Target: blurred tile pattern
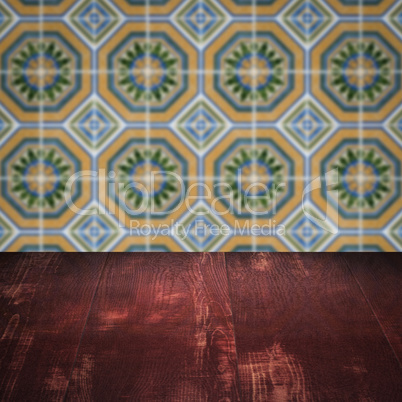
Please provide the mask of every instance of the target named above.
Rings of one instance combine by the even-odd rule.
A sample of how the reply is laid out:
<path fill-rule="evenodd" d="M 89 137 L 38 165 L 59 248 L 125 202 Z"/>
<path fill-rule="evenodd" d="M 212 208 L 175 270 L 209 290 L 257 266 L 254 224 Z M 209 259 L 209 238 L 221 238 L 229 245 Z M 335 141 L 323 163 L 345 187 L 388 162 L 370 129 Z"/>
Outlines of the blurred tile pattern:
<path fill-rule="evenodd" d="M 402 251 L 402 4 L 394 0 L 0 0 L 0 250 L 141 251 Z"/>

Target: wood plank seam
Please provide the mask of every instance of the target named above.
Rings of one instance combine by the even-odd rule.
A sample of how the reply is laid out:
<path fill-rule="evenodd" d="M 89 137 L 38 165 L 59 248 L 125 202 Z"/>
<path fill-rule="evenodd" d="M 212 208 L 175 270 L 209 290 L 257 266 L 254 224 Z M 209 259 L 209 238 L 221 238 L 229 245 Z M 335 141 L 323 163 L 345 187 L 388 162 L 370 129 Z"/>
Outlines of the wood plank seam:
<path fill-rule="evenodd" d="M 233 331 L 234 343 L 235 347 L 236 365 L 236 374 L 239 391 L 239 398 L 241 402 L 242 400 L 242 393 L 241 386 L 238 363 L 238 355 L 236 339 L 236 330 L 234 320 L 232 304 L 231 284 L 228 270 L 228 266 L 226 257 L 226 253 L 223 253 L 223 254 L 227 276 L 228 286 L 229 300 L 230 304 L 231 318 Z"/>
<path fill-rule="evenodd" d="M 279 253 L 231 254 L 226 256 L 230 282 L 229 289 L 234 319 L 238 365 L 240 378 L 241 399 L 245 401 L 269 400 L 373 400 L 384 401 L 401 399 L 400 363 L 394 358 L 382 331 L 375 322 L 373 314 L 346 263 L 339 255 L 317 254 L 285 254 Z"/>
<path fill-rule="evenodd" d="M 125 398 L 133 400 L 239 400 L 236 369 L 237 365 L 227 281 L 227 273 L 223 254 L 178 254 L 140 253 L 135 256 L 123 253 L 113 256 L 106 264 L 87 323 L 65 400 L 97 400 Z"/>
<path fill-rule="evenodd" d="M 362 294 L 376 321 L 381 329 L 381 331 L 383 334 L 387 342 L 391 349 L 394 356 L 398 362 L 400 368 L 402 368 L 402 363 L 398 357 L 398 356 L 383 327 L 372 305 L 366 295 L 360 283 L 353 272 L 353 271 L 350 267 L 348 260 L 342 254 L 341 257 L 344 260 L 347 267 L 358 286 Z"/>
<path fill-rule="evenodd" d="M 67 384 L 64 396 L 63 395 L 62 401 L 65 402 L 68 392 L 69 387 L 74 370 L 74 369 L 76 365 L 79 352 L 84 333 L 87 325 L 89 316 L 91 312 L 98 290 L 104 271 L 108 261 L 110 258 L 110 253 L 108 253 L 107 257 L 105 260 L 101 269 L 101 272 L 99 276 L 98 282 L 96 286 L 94 294 L 91 301 L 85 321 L 83 327 L 77 348 L 76 354 L 74 360 L 70 374 Z"/>

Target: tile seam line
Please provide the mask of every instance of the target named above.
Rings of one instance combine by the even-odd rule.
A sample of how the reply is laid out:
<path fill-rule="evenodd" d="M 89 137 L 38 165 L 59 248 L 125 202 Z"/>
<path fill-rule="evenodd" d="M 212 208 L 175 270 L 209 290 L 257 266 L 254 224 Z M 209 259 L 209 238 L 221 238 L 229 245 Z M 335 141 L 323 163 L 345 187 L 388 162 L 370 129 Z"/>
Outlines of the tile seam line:
<path fill-rule="evenodd" d="M 257 129 L 258 111 L 258 107 L 257 98 L 253 98 L 252 105 L 252 110 L 251 115 L 252 119 L 251 123 L 252 123 L 251 129 L 252 133 L 251 139 L 252 143 L 253 161 L 253 170 L 252 174 L 255 175 L 256 171 L 255 161 L 257 150 Z M 257 0 L 252 0 L 252 19 L 251 23 L 252 35 L 252 43 L 253 47 L 252 52 L 253 58 L 256 58 L 257 54 L 257 49 L 254 47 L 257 42 Z M 252 238 L 252 251 L 257 251 L 257 240 L 254 235 Z M 252 84 L 254 88 L 256 88 L 258 79 L 257 75 L 253 73 L 252 78 Z M 255 214 L 253 214 L 252 219 L 253 225 L 257 224 L 257 218 Z M 255 61 L 253 61 L 253 70 L 255 67 Z"/>
<path fill-rule="evenodd" d="M 184 180 L 191 180 L 193 181 L 199 178 L 209 181 L 223 179 L 227 176 L 206 176 L 202 175 L 198 176 L 194 176 L 179 176 Z M 320 176 L 294 176 L 291 175 L 283 177 L 290 181 L 304 181 L 313 180 Z M 97 182 L 105 179 L 102 177 L 91 177 L 85 176 L 81 178 L 76 180 L 76 182 Z M 48 179 L 56 180 L 57 179 L 66 179 L 71 176 L 65 176 L 61 175 L 59 176 L 47 176 Z M 12 176 L 0 176 L 0 181 L 11 181 L 15 178 Z M 402 181 L 402 176 L 393 176 L 387 176 L 390 180 L 397 181 Z M 32 176 L 24 176 L 25 178 L 30 179 L 34 179 L 38 177 L 34 175 Z M 365 176 L 366 179 L 376 179 L 378 176 Z M 141 179 L 148 176 L 144 175 L 142 176 L 132 176 L 137 179 Z M 344 177 L 349 178 L 353 178 L 356 176 L 350 175 Z M 264 179 L 268 176 L 259 176 L 260 179 Z M 110 179 L 110 178 L 106 181 L 115 181 L 115 179 Z"/>
<path fill-rule="evenodd" d="M 346 257 L 342 255 L 341 256 L 341 257 L 345 263 L 354 280 L 358 287 L 366 302 L 366 303 L 375 319 L 391 350 L 393 355 L 397 361 L 399 365 L 399 366 L 402 370 L 402 362 L 398 357 L 395 350 L 386 333 L 371 303 L 367 297 L 360 283 L 353 272 Z"/>
<path fill-rule="evenodd" d="M 40 177 L 43 177 L 43 167 L 44 161 L 43 157 L 44 147 L 44 123 L 45 119 L 44 112 L 44 100 L 41 98 L 39 102 L 39 110 L 38 115 L 39 119 L 38 124 L 39 122 L 39 146 L 41 154 L 40 153 L 39 161 L 41 168 Z M 42 253 L 44 250 L 44 229 L 45 225 L 44 218 L 44 205 L 41 203 L 39 210 L 39 249 Z M 44 0 L 39 0 L 39 42 L 42 43 L 44 42 Z M 40 179 L 39 188 L 41 193 L 44 194 L 44 181 Z M 44 77 L 40 76 L 39 83 L 43 88 L 44 84 Z M 44 52 L 42 48 L 39 51 L 39 56 L 43 59 Z"/>
<path fill-rule="evenodd" d="M 152 140 L 151 129 L 152 118 L 151 111 L 151 101 L 147 96 L 145 104 L 145 141 L 146 147 L 149 151 L 151 148 L 151 144 Z M 145 53 L 147 60 L 150 58 L 151 34 L 150 7 L 150 0 L 145 0 L 145 40 L 147 47 Z M 152 222 L 150 212 L 147 208 L 146 215 L 146 221 L 149 226 Z M 151 246 L 151 239 L 147 237 L 146 242 L 146 251 L 150 252 Z M 150 87 L 151 80 L 151 76 L 147 74 L 145 81 L 148 88 Z M 149 163 L 147 164 L 146 167 L 148 175 L 149 177 L 150 169 Z M 146 69 L 149 70 L 149 61 L 147 61 Z"/>
<path fill-rule="evenodd" d="M 122 72 L 116 69 L 115 69 L 69 69 L 69 73 L 80 75 L 97 75 L 118 74 Z M 211 75 L 225 75 L 227 74 L 226 70 L 216 69 L 177 69 L 176 72 L 181 74 L 192 75 L 201 74 L 206 76 Z M 311 69 L 283 69 L 282 72 L 286 74 L 303 74 L 313 76 L 329 75 L 333 73 L 330 69 L 317 70 Z M 4 70 L 0 69 L 0 75 L 15 75 L 15 71 L 7 69 Z M 388 73 L 397 75 L 402 73 L 402 69 L 390 69 Z M 167 69 L 153 69 L 154 72 L 161 73 L 165 72 Z M 45 71 L 52 73 L 63 71 L 62 69 L 56 70 L 52 69 L 51 69 Z M 138 72 L 142 72 L 144 69 L 133 69 L 130 71 Z M 377 70 L 365 70 L 370 73 L 379 71 Z M 343 72 L 350 72 L 350 70 L 344 69 Z M 32 70 L 24 70 L 28 72 Z M 265 72 L 265 71 L 266 70 L 259 70 Z"/>
<path fill-rule="evenodd" d="M 98 292 L 99 286 L 108 262 L 111 256 L 111 252 L 108 252 L 104 263 L 103 263 L 96 287 L 91 301 L 85 321 L 82 330 L 78 344 L 76 353 L 67 384 L 65 392 L 61 401 L 65 402 L 66 400 L 69 388 L 74 371 L 77 361 L 81 345 L 83 338 L 87 325 L 89 318 L 96 296 Z M 97 254 L 102 254 L 101 252 Z"/>
<path fill-rule="evenodd" d="M 360 97 L 358 107 L 358 130 L 359 152 L 362 153 L 365 151 L 364 142 L 365 142 L 363 124 L 365 115 L 364 114 L 364 107 L 363 98 Z M 363 0 L 359 0 L 358 7 L 358 19 L 357 23 L 358 27 L 358 39 L 360 44 L 363 43 L 364 35 L 364 8 Z M 363 207 L 360 206 L 358 213 L 359 240 L 358 245 L 359 251 L 363 251 L 364 247 L 364 228 L 365 224 L 364 220 Z M 359 173 L 358 184 L 358 190 L 361 195 L 364 190 L 364 183 L 361 178 Z M 364 78 L 359 72 L 358 83 L 359 87 L 362 88 L 364 83 Z M 360 58 L 364 57 L 364 53 L 363 49 L 359 49 L 358 53 Z"/>

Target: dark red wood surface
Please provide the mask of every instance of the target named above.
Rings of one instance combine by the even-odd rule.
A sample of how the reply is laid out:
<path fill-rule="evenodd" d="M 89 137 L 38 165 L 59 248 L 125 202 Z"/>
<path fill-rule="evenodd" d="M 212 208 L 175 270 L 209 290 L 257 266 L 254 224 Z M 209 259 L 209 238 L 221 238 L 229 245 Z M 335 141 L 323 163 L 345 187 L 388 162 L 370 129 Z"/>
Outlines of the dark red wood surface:
<path fill-rule="evenodd" d="M 118 399 L 143 400 L 238 400 L 238 387 L 236 373 L 237 364 L 224 254 L 162 254 L 142 254 L 135 257 L 131 254 L 122 254 L 112 258 L 106 267 L 100 282 L 96 300 L 90 313 L 67 396 L 67 400 L 82 400 L 86 398 L 97 401 Z"/>
<path fill-rule="evenodd" d="M 0 400 L 60 401 L 65 400 L 204 401 L 256 401 L 320 400 L 363 401 L 402 401 L 401 340 L 401 315 L 402 258 L 400 254 L 315 254 L 281 253 L 105 254 L 49 254 L 2 254 L 0 261 Z"/>
<path fill-rule="evenodd" d="M 387 401 L 402 400 L 402 373 L 398 362 L 351 272 L 338 254 L 300 254 L 260 253 L 252 255 L 231 254 L 227 256 L 234 322 L 242 401 L 269 400 L 313 400 L 356 401 L 360 400 Z"/>
<path fill-rule="evenodd" d="M 92 255 L 74 253 L 70 254 L 60 253 L 39 254 L 31 253 L 2 254 L 0 261 L 0 310 L 1 314 L 0 341 L 0 400 L 36 401 L 61 400 L 65 395 L 78 349 L 79 343 L 95 292 L 107 255 L 97 254 Z"/>
<path fill-rule="evenodd" d="M 367 301 L 397 357 L 402 367 L 402 291 L 401 282 L 402 261 L 401 254 L 393 253 L 388 253 L 385 259 L 383 254 L 357 254 L 357 253 L 344 258 L 359 285 Z"/>

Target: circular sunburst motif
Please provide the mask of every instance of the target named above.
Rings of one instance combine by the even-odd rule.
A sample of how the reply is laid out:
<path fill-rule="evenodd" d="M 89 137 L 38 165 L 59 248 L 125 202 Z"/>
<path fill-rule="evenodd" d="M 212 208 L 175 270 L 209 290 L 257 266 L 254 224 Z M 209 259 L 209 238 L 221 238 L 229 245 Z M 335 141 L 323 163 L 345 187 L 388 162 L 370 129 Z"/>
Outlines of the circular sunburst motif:
<path fill-rule="evenodd" d="M 26 154 L 22 155 L 19 159 L 13 166 L 13 184 L 12 191 L 17 195 L 19 199 L 25 203 L 28 208 L 47 207 L 53 208 L 63 200 L 63 194 L 71 168 L 54 149 L 43 150 L 37 149 L 28 149 Z"/>
<path fill-rule="evenodd" d="M 284 60 L 267 42 L 259 43 L 250 43 L 242 42 L 225 60 L 225 70 L 226 80 L 225 84 L 231 91 L 235 95 L 243 102 L 245 101 L 266 102 L 284 85 Z"/>
<path fill-rule="evenodd" d="M 360 150 L 348 149 L 346 153 L 340 157 L 338 161 L 334 166 L 338 171 L 340 178 L 339 182 L 336 188 L 339 192 L 340 200 L 349 208 L 359 207 L 362 208 L 374 208 L 384 197 L 390 190 L 389 182 L 390 182 L 389 174 L 390 166 L 385 162 L 381 156 L 376 153 L 374 149 L 366 150 Z"/>
<path fill-rule="evenodd" d="M 152 91 L 161 88 L 166 79 L 165 66 L 162 60 L 158 58 L 153 55 L 142 55 L 133 61 L 132 72 L 130 77 L 134 85 L 145 92 L 148 88 Z"/>
<path fill-rule="evenodd" d="M 283 190 L 279 185 L 283 180 L 282 173 L 283 167 L 271 153 L 266 149 L 261 150 L 243 149 L 225 166 L 226 174 L 226 182 L 230 187 L 233 196 L 235 200 L 240 200 L 242 208 L 246 205 L 258 209 L 262 209 L 268 206 L 275 197 L 275 193 Z"/>
<path fill-rule="evenodd" d="M 390 77 L 390 58 L 373 42 L 349 42 L 331 59 L 331 65 L 332 85 L 337 91 L 341 95 L 349 102 L 368 101 L 373 102 L 379 97 L 383 95 L 385 89 L 391 84 Z"/>
<path fill-rule="evenodd" d="M 58 97 L 64 93 L 67 87 L 71 86 L 71 59 L 53 42 L 48 43 L 31 41 L 27 43 L 12 60 L 13 70 L 13 78 L 12 85 L 25 97 L 28 102 L 39 101 L 49 101 L 54 102 Z"/>
<path fill-rule="evenodd" d="M 119 168 L 121 181 L 127 190 L 127 200 L 136 208 L 143 206 L 148 206 L 154 204 L 159 208 L 171 199 L 174 195 L 178 193 L 177 179 L 169 173 L 177 171 L 177 166 L 173 164 L 169 157 L 163 154 L 162 149 L 153 150 L 135 149 Z"/>
<path fill-rule="evenodd" d="M 126 52 L 119 60 L 119 84 L 130 96 L 135 102 L 139 103 L 160 101 L 170 93 L 173 87 L 177 86 L 177 66 L 178 60 L 159 42 L 155 44 L 145 44 L 138 42 L 134 42 Z"/>

